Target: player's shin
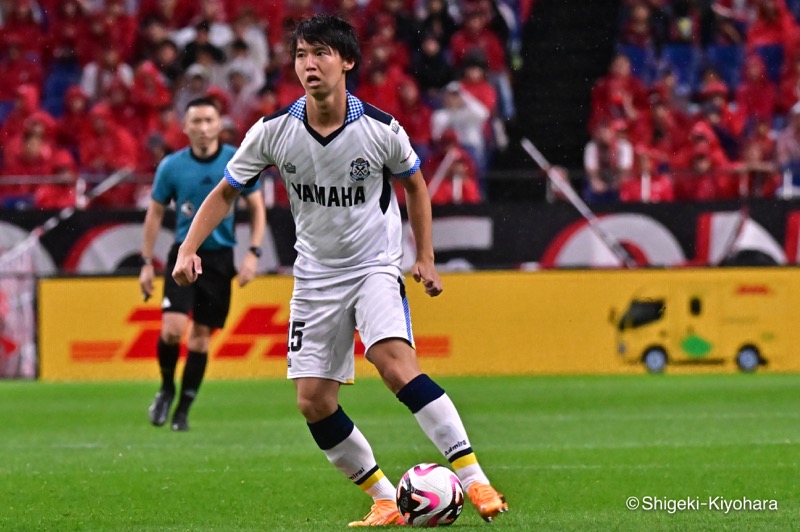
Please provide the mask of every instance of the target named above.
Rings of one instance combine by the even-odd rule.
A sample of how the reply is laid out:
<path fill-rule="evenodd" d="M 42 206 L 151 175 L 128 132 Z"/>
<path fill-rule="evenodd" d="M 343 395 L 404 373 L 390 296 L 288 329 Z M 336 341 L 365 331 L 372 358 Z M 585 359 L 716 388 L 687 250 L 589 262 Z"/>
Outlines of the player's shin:
<path fill-rule="evenodd" d="M 422 374 L 413 379 L 397 393 L 397 398 L 409 408 L 425 433 L 448 460 L 466 489 L 474 481 L 485 483 L 489 482 L 477 461 L 461 419 L 452 401 L 442 388 L 426 375 Z"/>
<path fill-rule="evenodd" d="M 188 351 L 187 358 L 182 380 L 181 394 L 176 411 L 187 413 L 197 394 L 204 376 L 207 364 L 208 357 L 206 352 L 202 352 Z"/>
<path fill-rule="evenodd" d="M 370 446 L 367 440 L 340 406 L 337 411 L 325 418 L 313 423 L 308 423 L 309 429 L 315 441 L 331 463 L 366 493 L 376 500 L 395 500 L 395 489 L 391 482 L 387 479 L 377 464 Z"/>
<path fill-rule="evenodd" d="M 175 390 L 175 385 L 174 381 L 175 371 L 179 355 L 180 344 L 168 344 L 160 336 L 157 346 L 157 353 L 162 380 L 162 384 L 161 389 L 170 394 L 174 394 Z"/>

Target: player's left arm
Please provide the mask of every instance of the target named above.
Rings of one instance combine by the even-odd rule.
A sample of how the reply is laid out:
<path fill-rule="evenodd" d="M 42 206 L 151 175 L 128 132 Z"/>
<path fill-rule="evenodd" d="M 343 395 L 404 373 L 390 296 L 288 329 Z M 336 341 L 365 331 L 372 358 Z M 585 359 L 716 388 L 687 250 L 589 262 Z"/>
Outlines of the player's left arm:
<path fill-rule="evenodd" d="M 264 238 L 266 227 L 266 209 L 262 192 L 260 189 L 244 196 L 248 208 L 250 220 L 250 241 L 249 248 L 256 248 L 260 249 Z M 259 257 L 252 252 L 248 252 L 240 265 L 237 277 L 237 281 L 240 287 L 244 286 L 256 277 L 258 262 Z"/>
<path fill-rule="evenodd" d="M 417 170 L 412 176 L 399 180 L 405 190 L 407 211 L 416 242 L 416 259 L 411 271 L 414 279 L 418 282 L 422 281 L 426 293 L 432 297 L 438 296 L 443 290 L 442 283 L 434 264 L 434 253 L 432 241 L 432 217 L 431 204 L 426 184 L 421 171 Z"/>

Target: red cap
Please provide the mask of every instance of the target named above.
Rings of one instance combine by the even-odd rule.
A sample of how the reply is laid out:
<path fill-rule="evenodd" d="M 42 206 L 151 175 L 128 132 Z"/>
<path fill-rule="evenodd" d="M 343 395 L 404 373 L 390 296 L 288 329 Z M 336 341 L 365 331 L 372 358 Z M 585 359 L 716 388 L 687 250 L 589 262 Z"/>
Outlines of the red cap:
<path fill-rule="evenodd" d="M 727 85 L 722 82 L 717 80 L 713 80 L 703 86 L 700 95 L 703 99 L 710 98 L 719 95 L 727 97 L 729 91 Z"/>

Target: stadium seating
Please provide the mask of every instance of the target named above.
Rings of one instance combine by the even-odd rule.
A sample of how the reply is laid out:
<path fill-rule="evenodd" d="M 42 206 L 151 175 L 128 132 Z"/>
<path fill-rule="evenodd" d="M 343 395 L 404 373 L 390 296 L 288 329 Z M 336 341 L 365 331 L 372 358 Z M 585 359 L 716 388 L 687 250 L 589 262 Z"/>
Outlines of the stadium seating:
<path fill-rule="evenodd" d="M 14 103 L 13 101 L 0 101 L 0 124 L 2 124 L 7 116 L 11 111 L 13 109 Z"/>
<path fill-rule="evenodd" d="M 64 94 L 69 86 L 76 84 L 80 81 L 81 73 L 81 69 L 79 63 L 63 63 L 57 62 L 51 68 L 46 78 L 43 86 L 42 101 L 42 108 L 55 117 L 60 117 L 63 111 L 63 106 Z"/>
<path fill-rule="evenodd" d="M 645 84 L 650 84 L 654 79 L 654 66 L 656 63 L 656 54 L 652 47 L 644 47 L 635 45 L 623 44 L 617 44 L 617 53 L 625 56 L 630 60 L 633 73 Z"/>
<path fill-rule="evenodd" d="M 794 17 L 796 21 L 800 23 L 800 0 L 786 0 L 786 5 L 788 9 Z"/>
<path fill-rule="evenodd" d="M 700 61 L 701 57 L 699 49 L 693 45 L 681 44 L 670 44 L 665 46 L 662 52 L 661 59 L 664 66 L 669 68 L 675 72 L 679 83 L 683 88 L 691 91 L 697 84 Z"/>
<path fill-rule="evenodd" d="M 714 68 L 721 76 L 728 87 L 733 88 L 738 87 L 741 77 L 741 72 L 745 55 L 743 46 L 739 45 L 711 45 L 705 50 L 705 54 L 706 65 Z"/>
<path fill-rule="evenodd" d="M 769 78 L 774 83 L 779 83 L 783 67 L 784 59 L 784 50 L 782 45 L 766 45 L 755 47 L 754 51 L 762 58 Z"/>

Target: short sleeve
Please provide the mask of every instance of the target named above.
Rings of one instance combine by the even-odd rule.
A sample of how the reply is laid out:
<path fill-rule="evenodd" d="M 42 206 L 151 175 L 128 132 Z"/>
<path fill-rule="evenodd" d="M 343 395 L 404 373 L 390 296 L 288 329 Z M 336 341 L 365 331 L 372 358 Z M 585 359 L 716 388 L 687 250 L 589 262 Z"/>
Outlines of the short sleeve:
<path fill-rule="evenodd" d="M 152 199 L 163 205 L 169 204 L 174 195 L 174 189 L 168 178 L 168 168 L 170 164 L 171 158 L 167 157 L 161 161 L 156 170 L 151 195 Z"/>
<path fill-rule="evenodd" d="M 273 164 L 267 153 L 268 144 L 266 123 L 259 121 L 250 128 L 240 146 L 227 165 L 224 174 L 228 183 L 238 190 L 252 187 L 258 178 L 262 170 Z"/>
<path fill-rule="evenodd" d="M 261 191 L 261 185 L 260 181 L 254 181 L 251 179 L 250 183 L 246 185 L 244 189 L 241 190 L 241 196 L 247 196 L 253 193 Z M 260 173 L 259 176 L 260 178 Z"/>
<path fill-rule="evenodd" d="M 399 178 L 408 178 L 418 171 L 421 164 L 420 159 L 411 145 L 410 140 L 404 129 L 397 121 L 393 119 L 390 124 L 387 136 L 387 156 L 386 165 L 394 177 Z"/>

